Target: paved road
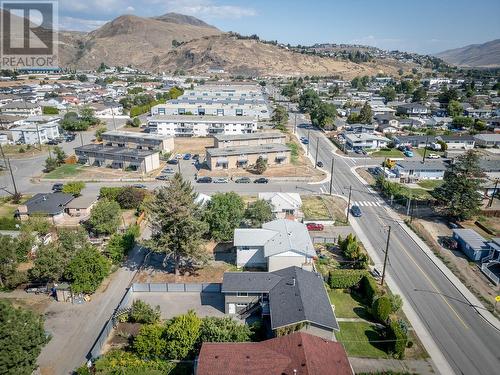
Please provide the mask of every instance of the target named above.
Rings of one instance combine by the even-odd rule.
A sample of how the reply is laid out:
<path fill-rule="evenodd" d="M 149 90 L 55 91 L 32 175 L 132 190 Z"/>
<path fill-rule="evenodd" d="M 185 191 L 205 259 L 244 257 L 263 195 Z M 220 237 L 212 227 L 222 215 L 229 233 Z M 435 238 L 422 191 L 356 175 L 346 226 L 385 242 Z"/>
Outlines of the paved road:
<path fill-rule="evenodd" d="M 331 168 L 332 156 L 335 160 L 333 178 L 333 192 L 346 196 L 351 185 L 352 189 L 352 201 L 361 202 L 363 217 L 353 218 L 357 223 L 381 259 L 383 258 L 388 225 L 392 227 L 389 251 L 389 262 L 388 271 L 444 356 L 455 373 L 460 374 L 497 374 L 500 370 L 500 333 L 486 322 L 467 301 L 458 290 L 416 244 L 413 240 L 387 212 L 386 205 L 377 194 L 360 182 L 350 169 L 356 166 L 373 164 L 371 159 L 362 159 L 344 158 L 334 154 L 334 147 L 321 132 L 313 129 L 309 131 L 311 155 L 316 155 L 316 145 L 319 139 L 318 159 L 324 162 L 326 170 Z M 298 136 L 307 136 L 308 129 L 298 127 Z"/>

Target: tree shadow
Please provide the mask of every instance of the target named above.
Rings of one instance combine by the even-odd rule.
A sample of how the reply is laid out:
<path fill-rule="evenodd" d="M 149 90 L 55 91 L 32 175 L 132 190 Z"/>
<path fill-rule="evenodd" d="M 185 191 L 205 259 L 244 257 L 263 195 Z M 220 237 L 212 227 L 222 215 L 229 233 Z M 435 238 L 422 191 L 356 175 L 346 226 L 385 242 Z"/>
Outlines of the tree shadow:
<path fill-rule="evenodd" d="M 201 292 L 200 295 L 201 305 L 204 306 L 210 306 L 223 313 L 225 313 L 225 302 L 224 295 L 221 293 L 215 292 L 207 293 Z"/>
<path fill-rule="evenodd" d="M 388 343 L 383 341 L 386 339 L 381 331 L 383 329 L 374 328 L 370 330 L 368 329 L 364 331 L 365 335 L 367 338 L 370 345 L 384 352 L 388 353 Z"/>

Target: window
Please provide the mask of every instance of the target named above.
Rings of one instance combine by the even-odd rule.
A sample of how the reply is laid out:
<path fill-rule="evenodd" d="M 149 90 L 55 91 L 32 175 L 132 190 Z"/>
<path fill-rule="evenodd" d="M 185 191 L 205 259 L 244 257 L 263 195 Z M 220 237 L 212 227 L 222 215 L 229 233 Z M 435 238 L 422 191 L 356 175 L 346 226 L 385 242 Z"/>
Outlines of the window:
<path fill-rule="evenodd" d="M 237 297 L 248 297 L 248 292 L 237 292 Z"/>
<path fill-rule="evenodd" d="M 178 110 L 178 114 L 181 115 L 181 114 L 185 114 L 185 109 L 183 108 L 179 108 Z"/>

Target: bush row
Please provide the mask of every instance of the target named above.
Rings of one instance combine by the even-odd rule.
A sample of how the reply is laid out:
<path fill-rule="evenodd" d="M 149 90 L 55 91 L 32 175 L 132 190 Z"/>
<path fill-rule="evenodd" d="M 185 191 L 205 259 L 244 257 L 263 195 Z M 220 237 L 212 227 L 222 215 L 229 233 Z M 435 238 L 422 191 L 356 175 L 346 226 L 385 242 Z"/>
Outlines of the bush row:
<path fill-rule="evenodd" d="M 367 273 L 365 270 L 343 269 L 339 269 L 334 271 L 329 272 L 328 281 L 330 288 L 335 289 L 347 289 L 355 286 L 359 284 L 363 278 L 367 278 Z"/>

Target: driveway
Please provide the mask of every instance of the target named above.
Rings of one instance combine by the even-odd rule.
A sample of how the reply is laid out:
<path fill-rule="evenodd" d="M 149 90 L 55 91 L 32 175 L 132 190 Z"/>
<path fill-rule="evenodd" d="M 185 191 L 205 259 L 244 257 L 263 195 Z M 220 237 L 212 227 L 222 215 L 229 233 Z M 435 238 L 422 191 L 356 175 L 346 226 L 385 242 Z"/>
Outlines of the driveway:
<path fill-rule="evenodd" d="M 179 292 L 133 292 L 133 300 L 141 300 L 153 306 L 159 305 L 161 310 L 161 317 L 164 319 L 169 319 L 175 316 L 186 313 L 190 310 L 194 310 L 200 317 L 210 316 L 221 317 L 225 316 L 224 311 L 224 296 L 220 293 Z"/>

